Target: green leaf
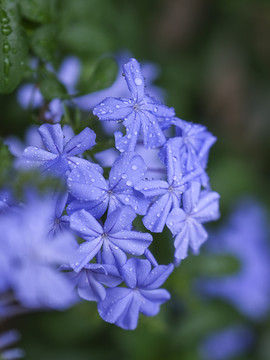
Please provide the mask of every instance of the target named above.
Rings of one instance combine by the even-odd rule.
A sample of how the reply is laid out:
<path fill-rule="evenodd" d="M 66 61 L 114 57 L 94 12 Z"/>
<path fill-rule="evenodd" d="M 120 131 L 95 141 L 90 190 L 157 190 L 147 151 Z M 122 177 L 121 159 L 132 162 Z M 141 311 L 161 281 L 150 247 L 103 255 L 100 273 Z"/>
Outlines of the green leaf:
<path fill-rule="evenodd" d="M 27 51 L 27 46 L 26 41 L 19 24 L 20 19 L 18 9 L 18 0 L 0 0 L 0 25 L 1 29 L 0 34 L 0 93 L 8 93 L 14 90 L 18 85 L 20 83 L 24 73 Z"/>
<path fill-rule="evenodd" d="M 31 41 L 31 46 L 36 55 L 42 59 L 46 61 L 51 61 L 55 58 L 56 44 L 57 29 L 55 25 L 49 24 L 50 25 L 45 25 L 41 26 L 37 29 L 34 32 Z"/>
<path fill-rule="evenodd" d="M 55 3 L 55 0 L 20 0 L 20 4 L 21 12 L 23 16 L 24 17 L 31 21 L 41 23 L 45 23 L 50 21 L 52 17 Z"/>
<path fill-rule="evenodd" d="M 109 38 L 110 34 L 106 33 L 102 27 L 95 26 L 94 24 L 77 22 L 75 23 L 68 23 L 62 30 L 59 36 L 59 39 L 69 52 L 76 53 L 85 56 L 96 55 L 100 55 L 111 50 L 110 48 L 111 42 Z"/>
<path fill-rule="evenodd" d="M 69 98 L 69 96 L 65 87 L 62 83 L 59 82 L 55 75 L 51 73 L 47 73 L 45 78 L 40 81 L 40 90 L 45 99 L 49 101 L 53 100 L 55 98 L 65 99 Z"/>
<path fill-rule="evenodd" d="M 88 94 L 102 89 L 110 87 L 115 80 L 118 70 L 118 66 L 114 59 L 109 57 L 101 59 L 97 62 L 90 64 L 83 67 L 79 86 L 80 91 L 80 95 Z"/>
<path fill-rule="evenodd" d="M 12 156 L 7 146 L 7 145 L 4 144 L 2 138 L 0 138 L 0 160 L 1 164 L 0 173 L 0 186 L 6 185 L 5 184 L 7 175 L 11 167 L 12 163 Z"/>

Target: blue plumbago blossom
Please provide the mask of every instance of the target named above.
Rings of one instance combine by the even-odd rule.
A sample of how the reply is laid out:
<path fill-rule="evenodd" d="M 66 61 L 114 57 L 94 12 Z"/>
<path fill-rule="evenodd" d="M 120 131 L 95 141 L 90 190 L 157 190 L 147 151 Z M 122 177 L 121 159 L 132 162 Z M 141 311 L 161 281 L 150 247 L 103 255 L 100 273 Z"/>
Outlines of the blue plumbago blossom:
<path fill-rule="evenodd" d="M 50 124 L 44 124 L 38 129 L 43 142 L 45 149 L 30 146 L 25 149 L 20 159 L 20 164 L 22 168 L 38 168 L 44 173 L 59 176 L 64 175 L 69 170 L 71 170 L 80 165 L 85 165 L 86 160 L 75 156 L 81 154 L 95 145 L 95 134 L 91 129 L 86 128 L 80 133 L 67 141 L 59 124 L 52 125 Z M 95 170 L 100 170 L 98 165 L 87 162 L 88 166 L 92 165 Z"/>
<path fill-rule="evenodd" d="M 188 187 L 189 182 L 193 180 L 201 174 L 201 168 L 198 168 L 190 172 L 183 175 L 181 172 L 176 175 L 174 164 L 174 158 L 172 150 L 171 152 L 167 152 L 168 155 L 167 160 L 167 181 L 163 180 L 141 180 L 134 188 L 139 191 L 147 198 L 151 198 L 152 203 L 143 219 L 143 222 L 146 228 L 153 232 L 162 232 L 169 214 L 173 208 L 180 208 L 181 204 L 181 196 Z"/>
<path fill-rule="evenodd" d="M 152 236 L 147 233 L 142 233 L 132 230 L 132 223 L 136 215 L 134 211 L 131 207 L 128 206 L 120 208 L 109 214 L 103 226 L 88 212 L 83 210 L 73 213 L 70 217 L 70 224 L 71 228 L 86 241 L 81 244 L 72 257 L 71 266 L 77 273 L 79 271 L 88 263 L 101 251 L 101 256 L 103 264 L 110 264 L 118 266 L 123 264 L 127 261 L 126 253 L 133 255 L 142 255 L 152 241 Z"/>
<path fill-rule="evenodd" d="M 98 301 L 103 300 L 106 296 L 106 291 L 103 285 L 110 287 L 115 287 L 122 282 L 122 277 L 117 269 L 114 265 L 106 264 L 91 263 L 86 265 L 78 272 L 71 271 L 68 275 L 72 282 L 77 289 L 79 296 L 83 299 L 89 301 Z M 73 268 L 66 268 L 67 270 L 71 270 Z"/>
<path fill-rule="evenodd" d="M 204 126 L 187 122 L 178 118 L 174 118 L 172 122 L 176 129 L 176 133 L 174 137 L 168 140 L 175 157 L 176 161 L 181 164 L 182 170 L 187 171 L 191 171 L 198 167 L 202 167 L 201 181 L 203 186 L 207 186 L 209 181 L 208 177 L 205 171 L 207 165 L 209 152 L 212 145 L 216 142 L 216 138 L 209 132 L 208 132 Z"/>
<path fill-rule="evenodd" d="M 129 59 L 131 57 L 129 53 L 124 51 L 119 54 L 116 54 L 115 59 L 119 67 L 118 73 L 114 82 L 109 88 L 103 89 L 93 93 L 78 97 L 73 99 L 73 102 L 81 109 L 86 111 L 90 111 L 99 103 L 103 101 L 103 99 L 110 97 L 114 97 L 125 98 L 129 97 L 129 93 L 128 89 L 123 81 L 123 74 L 122 67 Z M 164 98 L 164 91 L 160 88 L 151 83 L 156 80 L 159 74 L 159 67 L 155 64 L 148 62 L 143 62 L 141 65 L 141 71 L 144 77 L 146 82 L 149 95 L 162 102 Z M 107 132 L 105 126 L 103 131 Z"/>
<path fill-rule="evenodd" d="M 74 169 L 70 174 L 68 178 L 67 183 L 71 193 L 77 200 L 72 201 L 68 207 L 68 212 L 71 213 L 77 210 L 84 209 L 88 211 L 97 218 L 101 217 L 105 212 L 108 206 L 108 214 L 120 207 L 128 205 L 132 207 L 137 214 L 145 214 L 150 202 L 140 193 L 134 190 L 134 186 L 143 178 L 146 172 L 146 166 L 142 158 L 134 153 L 127 153 L 119 156 L 112 166 L 108 181 L 98 172 L 86 167 Z"/>
<path fill-rule="evenodd" d="M 131 258 L 125 263 L 121 269 L 122 276 L 127 287 L 106 288 L 106 298 L 98 303 L 98 310 L 102 319 L 110 323 L 113 323 L 124 329 L 135 329 L 138 321 L 139 313 L 142 313 L 147 316 L 154 316 L 158 314 L 161 304 L 170 299 L 170 295 L 167 290 L 158 288 L 163 284 L 174 268 L 172 264 L 167 265 L 169 266 L 161 265 L 157 266 L 152 269 L 151 264 L 148 260 L 135 258 Z"/>
<path fill-rule="evenodd" d="M 63 213 L 67 204 L 69 192 L 59 193 L 56 192 L 50 196 L 52 200 L 51 214 L 50 218 L 50 222 L 48 225 L 49 234 L 50 236 L 54 236 L 60 231 L 64 231 L 69 230 L 69 216 L 67 215 L 63 215 Z"/>
<path fill-rule="evenodd" d="M 200 354 L 203 360 L 228 360 L 237 356 L 242 355 L 247 352 L 252 344 L 253 339 L 254 335 L 251 330 L 247 326 L 241 325 L 234 325 L 224 329 L 220 330 L 210 334 L 206 336 L 202 343 L 200 347 Z"/>
<path fill-rule="evenodd" d="M 203 223 L 218 219 L 219 215 L 219 194 L 215 192 L 210 192 L 205 190 L 201 191 L 201 183 L 193 181 L 190 184 L 189 188 L 183 195 L 182 208 L 174 208 L 170 213 L 167 218 L 166 224 L 175 237 L 174 245 L 175 247 L 175 260 L 176 264 L 179 264 L 181 260 L 187 257 L 188 247 L 190 246 L 194 253 L 198 253 L 200 246 L 205 242 L 208 237 L 208 234 L 202 224 Z"/>
<path fill-rule="evenodd" d="M 68 307 L 73 304 L 76 299 L 69 281 L 58 269 L 59 266 L 69 262 L 72 255 L 78 246 L 73 236 L 68 232 L 63 232 L 52 238 L 48 236 L 48 225 L 50 222 L 52 209 L 55 203 L 47 199 L 39 198 L 33 194 L 29 202 L 19 209 L 4 212 L 0 217 L 0 233 L 2 234 L 0 244 L 0 253 L 4 255 L 8 265 L 8 271 L 6 288 L 13 291 L 16 298 L 22 305 L 28 308 L 44 308 L 63 309 Z"/>
<path fill-rule="evenodd" d="M 126 129 L 126 136 L 119 132 L 115 133 L 116 148 L 121 152 L 128 151 L 134 151 L 137 143 L 137 139 L 142 129 L 144 145 L 147 148 L 153 148 L 158 147 L 165 143 L 166 139 L 160 126 L 159 120 L 165 121 L 174 117 L 174 109 L 165 106 L 149 96 L 145 94 L 145 88 L 144 79 L 140 69 L 139 63 L 134 59 L 130 59 L 130 61 L 123 66 L 124 75 L 132 97 L 131 99 L 125 99 L 109 97 L 104 100 L 94 108 L 93 113 L 98 116 L 100 120 L 110 120 L 114 121 L 123 120 L 123 124 Z"/>
<path fill-rule="evenodd" d="M 222 298 L 228 301 L 232 304 L 243 314 L 254 320 L 262 318 L 269 311 L 270 305 L 270 284 L 269 280 L 270 266 L 270 248 L 267 239 L 269 231 L 266 212 L 259 203 L 250 199 L 245 199 L 240 202 L 231 216 L 227 224 L 216 233 L 212 235 L 209 240 L 207 250 L 215 254 L 230 254 L 236 257 L 240 264 L 240 269 L 234 274 L 228 275 L 222 278 L 214 279 L 208 279 L 200 283 L 199 287 L 201 291 L 211 297 L 217 297 Z"/>
<path fill-rule="evenodd" d="M 18 348 L 11 348 L 9 347 L 13 345 L 20 340 L 20 333 L 16 330 L 13 329 L 6 332 L 2 334 L 0 334 L 0 359 L 7 360 L 13 360 L 23 358 L 25 354 L 23 350 Z"/>

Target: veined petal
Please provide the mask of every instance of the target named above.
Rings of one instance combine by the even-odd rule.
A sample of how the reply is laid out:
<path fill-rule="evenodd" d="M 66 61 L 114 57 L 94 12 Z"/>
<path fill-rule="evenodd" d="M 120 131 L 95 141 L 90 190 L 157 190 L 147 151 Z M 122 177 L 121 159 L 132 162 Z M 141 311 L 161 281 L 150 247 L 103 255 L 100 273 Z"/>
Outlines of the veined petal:
<path fill-rule="evenodd" d="M 74 213 L 70 216 L 70 225 L 71 229 L 75 231 L 82 237 L 87 240 L 92 240 L 96 238 L 101 236 L 103 233 L 103 229 L 101 225 L 99 223 L 91 214 L 84 210 L 81 210 Z"/>
<path fill-rule="evenodd" d="M 145 163 L 141 156 L 133 152 L 129 152 L 121 155 L 118 158 L 114 163 L 110 172 L 109 179 L 110 188 L 115 191 L 120 192 L 118 191 L 124 190 L 128 187 L 133 187 L 137 182 L 141 180 L 144 176 L 147 170 Z"/>
<path fill-rule="evenodd" d="M 175 249 L 175 253 L 174 256 L 177 261 L 178 265 L 179 264 L 181 260 L 186 258 L 187 256 L 188 249 L 189 245 L 189 231 L 188 226 L 185 222 L 184 225 L 182 229 L 177 235 L 174 242 Z"/>
<path fill-rule="evenodd" d="M 101 174 L 90 167 L 78 167 L 71 171 L 68 177 L 67 182 L 69 188 L 71 193 L 76 199 L 84 201 L 96 200 L 97 201 L 105 197 L 107 193 L 108 187 L 107 183 L 102 174 Z"/>
<path fill-rule="evenodd" d="M 167 218 L 172 207 L 172 199 L 171 194 L 167 193 L 158 198 L 150 207 L 147 213 L 143 218 L 143 222 L 146 228 L 153 232 L 162 232 L 166 222 Z"/>
<path fill-rule="evenodd" d="M 151 244 L 152 240 L 152 236 L 148 233 L 143 233 L 132 231 L 122 230 L 118 232 L 108 235 L 108 237 L 111 243 L 118 247 L 125 252 L 134 255 L 142 255 L 147 247 Z"/>
<path fill-rule="evenodd" d="M 201 197 L 196 207 L 193 208 L 192 214 L 193 218 L 202 223 L 205 222 L 218 219 L 219 217 L 219 200 L 220 196 L 218 193 L 214 192 L 203 191 L 202 193 L 201 191 Z"/>
<path fill-rule="evenodd" d="M 200 183 L 195 181 L 191 181 L 190 183 L 190 187 L 188 189 L 183 195 L 183 207 L 186 213 L 189 214 L 190 214 L 195 206 L 196 208 L 199 201 L 199 198 L 201 190 L 201 185 Z"/>
<path fill-rule="evenodd" d="M 75 251 L 71 261 L 70 265 L 74 270 L 75 272 L 79 272 L 83 267 L 91 261 L 100 249 L 103 243 L 103 240 L 101 236 L 94 238 L 90 241 L 87 241 L 81 244 L 80 244 L 79 248 Z"/>
<path fill-rule="evenodd" d="M 36 147 L 27 147 L 24 151 L 20 159 L 19 164 L 24 168 L 34 168 L 38 167 L 42 165 L 46 162 L 54 160 L 58 158 L 58 155 L 54 154 L 42 149 L 40 149 Z"/>
<path fill-rule="evenodd" d="M 110 323 L 116 323 L 117 320 L 129 305 L 129 304 L 133 297 L 133 292 L 131 289 L 119 287 L 114 288 L 108 288 L 106 291 L 106 298 L 98 303 L 98 311 L 102 319 Z"/>
<path fill-rule="evenodd" d="M 203 225 L 199 223 L 195 220 L 193 220 L 189 222 L 189 239 L 190 245 L 193 250 L 194 253 L 197 254 L 201 245 L 207 240 L 208 236 L 208 234 Z"/>
<path fill-rule="evenodd" d="M 144 196 L 149 197 L 153 197 L 159 195 L 163 195 L 167 193 L 168 191 L 169 185 L 166 181 L 160 180 L 151 180 L 153 181 L 147 180 L 141 180 L 140 182 L 136 184 L 135 189 L 136 190 L 141 192 Z"/>
<path fill-rule="evenodd" d="M 142 107 L 143 110 L 151 112 L 155 117 L 160 118 L 169 118 L 174 117 L 175 113 L 175 112 L 174 108 L 170 108 L 156 101 L 152 98 L 148 96 L 145 96 L 145 99 L 147 99 L 147 101 Z"/>
<path fill-rule="evenodd" d="M 97 219 L 99 219 L 105 212 L 107 208 L 108 204 L 108 197 L 105 197 L 98 200 L 82 201 L 78 200 L 74 200 L 68 205 L 67 209 L 67 213 L 70 215 L 75 212 L 83 209 L 90 213 L 92 215 Z"/>
<path fill-rule="evenodd" d="M 141 72 L 140 66 L 137 60 L 133 58 L 131 58 L 127 63 L 123 65 L 123 69 L 128 87 L 134 100 L 138 102 L 142 100 L 144 96 L 144 88 L 145 84 L 144 82 L 144 78 Z"/>
<path fill-rule="evenodd" d="M 109 214 L 106 220 L 104 225 L 104 229 L 105 233 L 109 234 L 113 234 L 118 232 L 122 230 L 131 230 L 132 223 L 136 216 L 136 214 L 132 208 L 128 206 L 125 207 L 121 208 L 120 208 Z"/>
<path fill-rule="evenodd" d="M 160 305 L 170 299 L 170 295 L 168 291 L 164 289 L 147 290 L 141 289 L 140 290 L 141 299 L 140 306 L 140 312 L 147 316 L 153 316 L 157 315 L 160 309 Z"/>
<path fill-rule="evenodd" d="M 69 156 L 73 156 L 81 153 L 89 149 L 95 145 L 95 141 L 96 135 L 93 130 L 89 129 L 91 128 L 86 127 L 82 132 L 75 136 L 71 139 L 68 142 L 65 146 L 64 152 Z"/>
<path fill-rule="evenodd" d="M 154 267 L 152 271 L 150 273 L 146 278 L 143 283 L 140 284 L 140 289 L 151 290 L 155 289 L 159 287 L 163 284 L 174 269 L 173 263 L 168 265 L 161 265 Z"/>
<path fill-rule="evenodd" d="M 133 102 L 129 100 L 117 98 L 109 97 L 105 99 L 93 109 L 93 114 L 99 117 L 99 120 L 113 120 L 115 121 L 123 119 L 130 115 L 134 110 L 133 107 Z"/>
<path fill-rule="evenodd" d="M 141 128 L 141 123 L 140 118 L 138 114 L 134 109 L 125 119 L 123 123 L 123 124 L 126 128 L 126 135 L 124 135 L 120 132 L 116 132 L 114 133 L 115 137 L 115 147 L 121 152 L 133 152 L 135 149 L 137 143 L 137 139 Z"/>
<path fill-rule="evenodd" d="M 43 141 L 44 145 L 49 152 L 59 155 L 63 152 L 64 141 L 64 137 L 63 132 L 60 125 L 58 124 L 53 124 L 55 125 L 49 124 L 44 124 L 40 126 L 38 130 Z"/>
<path fill-rule="evenodd" d="M 187 215 L 186 214 L 181 208 L 174 208 L 170 213 L 167 218 L 166 223 L 167 227 L 169 228 L 173 235 L 175 235 L 179 233 L 182 229 L 184 227 Z"/>
<path fill-rule="evenodd" d="M 165 143 L 166 142 L 166 138 L 161 128 L 157 119 L 151 112 L 145 111 L 139 111 L 138 114 L 139 119 L 140 117 L 140 121 L 142 129 L 144 141 L 144 146 L 147 148 L 154 148 L 159 147 Z"/>

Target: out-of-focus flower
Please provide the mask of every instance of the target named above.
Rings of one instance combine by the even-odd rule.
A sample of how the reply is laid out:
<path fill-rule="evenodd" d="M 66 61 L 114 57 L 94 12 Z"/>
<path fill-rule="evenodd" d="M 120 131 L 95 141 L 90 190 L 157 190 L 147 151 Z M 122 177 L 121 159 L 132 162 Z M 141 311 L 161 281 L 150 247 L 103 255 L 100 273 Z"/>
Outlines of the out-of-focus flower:
<path fill-rule="evenodd" d="M 60 265 L 66 264 L 70 261 L 70 257 L 77 248 L 77 244 L 70 232 L 60 232 L 54 237 L 48 235 L 52 219 L 52 214 L 55 204 L 55 200 L 48 198 L 40 198 L 33 192 L 28 194 L 28 201 L 15 211 L 12 209 L 1 214 L 0 219 L 0 253 L 5 261 L 1 261 L 0 272 L 0 283 L 2 290 L 13 290 L 15 298 L 25 307 L 30 308 L 44 308 L 63 309 L 72 305 L 76 299 L 69 280 L 58 269 Z"/>
<path fill-rule="evenodd" d="M 240 270 L 236 273 L 222 278 L 207 280 L 200 285 L 203 292 L 209 296 L 216 296 L 227 300 L 237 307 L 240 312 L 253 319 L 262 318 L 270 308 L 270 284 L 269 280 L 270 268 L 270 251 L 269 242 L 267 242 L 268 230 L 265 210 L 255 201 L 246 199 L 239 204 L 227 223 L 221 230 L 211 236 L 208 249 L 215 254 L 230 254 L 236 257 L 240 264 Z"/>
<path fill-rule="evenodd" d="M 248 327 L 241 325 L 235 325 L 222 330 L 217 331 L 208 335 L 203 341 L 200 347 L 200 354 L 203 360 L 225 360 L 230 359 L 233 357 L 241 355 L 247 351 L 252 343 L 253 337 L 254 337 L 252 331 Z"/>
<path fill-rule="evenodd" d="M 23 350 L 18 348 L 8 348 L 11 346 L 15 343 L 20 340 L 20 334 L 18 331 L 14 330 L 10 330 L 2 334 L 0 334 L 0 359 L 3 360 L 13 360 L 23 358 L 25 354 Z"/>

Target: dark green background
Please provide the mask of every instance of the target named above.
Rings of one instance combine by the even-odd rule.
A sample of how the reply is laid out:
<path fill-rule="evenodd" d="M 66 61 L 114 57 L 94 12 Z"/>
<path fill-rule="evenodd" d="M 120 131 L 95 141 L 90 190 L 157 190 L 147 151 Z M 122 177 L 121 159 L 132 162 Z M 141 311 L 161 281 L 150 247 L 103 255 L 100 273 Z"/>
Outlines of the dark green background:
<path fill-rule="evenodd" d="M 13 32 L 9 40 L 17 51 L 9 54 L 11 65 L 9 86 L 5 88 L 6 94 L 0 96 L 1 122 L 0 133 L 2 137 L 12 134 L 22 136 L 28 124 L 41 122 L 37 114 L 22 110 L 16 102 L 16 86 L 22 81 L 36 81 L 43 86 L 45 96 L 53 91 L 63 99 L 68 98 L 65 90 L 47 74 L 44 64 L 51 62 L 57 69 L 66 55 L 77 55 L 83 63 L 83 76 L 80 84 L 82 93 L 109 86 L 115 75 L 115 64 L 109 61 L 96 72 L 93 68 L 100 58 L 127 49 L 140 61 L 152 61 L 160 66 L 161 74 L 156 83 L 167 91 L 167 104 L 174 107 L 178 116 L 186 120 L 206 125 L 219 139 L 211 151 L 208 170 L 213 188 L 221 194 L 221 222 L 225 220 L 239 197 L 246 194 L 255 195 L 268 209 L 270 205 L 269 174 L 270 123 L 269 119 L 270 101 L 270 2 L 266 0 L 139 0 L 135 1 L 119 0 L 19 0 L 0 0 L 1 9 L 13 7 L 16 11 L 11 19 Z M 159 315 L 154 318 L 141 317 L 136 331 L 125 331 L 104 322 L 98 317 L 95 303 L 84 303 L 64 313 L 37 313 L 21 316 L 3 325 L 17 327 L 22 333 L 23 338 L 20 345 L 25 349 L 29 360 L 122 359 L 169 359 L 199 360 L 198 345 L 203 337 L 209 332 L 239 322 L 250 325 L 256 334 L 256 339 L 251 350 L 242 359 L 270 359 L 270 319 L 266 317 L 263 322 L 255 324 L 240 316 L 235 309 L 222 302 L 205 302 L 200 300 L 193 289 L 193 280 L 200 275 L 221 275 L 235 270 L 233 259 L 214 260 L 203 254 L 197 257 L 191 255 L 171 276 L 166 284 L 172 295 L 171 301 L 164 305 Z M 155 239 L 163 261 L 168 262 L 171 248 L 167 239 L 169 232 Z M 33 56 L 39 57 L 39 67 L 34 75 L 27 66 L 28 59 Z M 2 34 L 0 71 L 4 71 L 5 54 L 2 45 L 5 40 Z M 88 114 L 79 114 L 85 127 L 93 122 Z M 4 147 L 1 151 L 2 170 L 7 157 Z M 2 89 L 4 75 L 0 73 L 0 80 Z"/>

